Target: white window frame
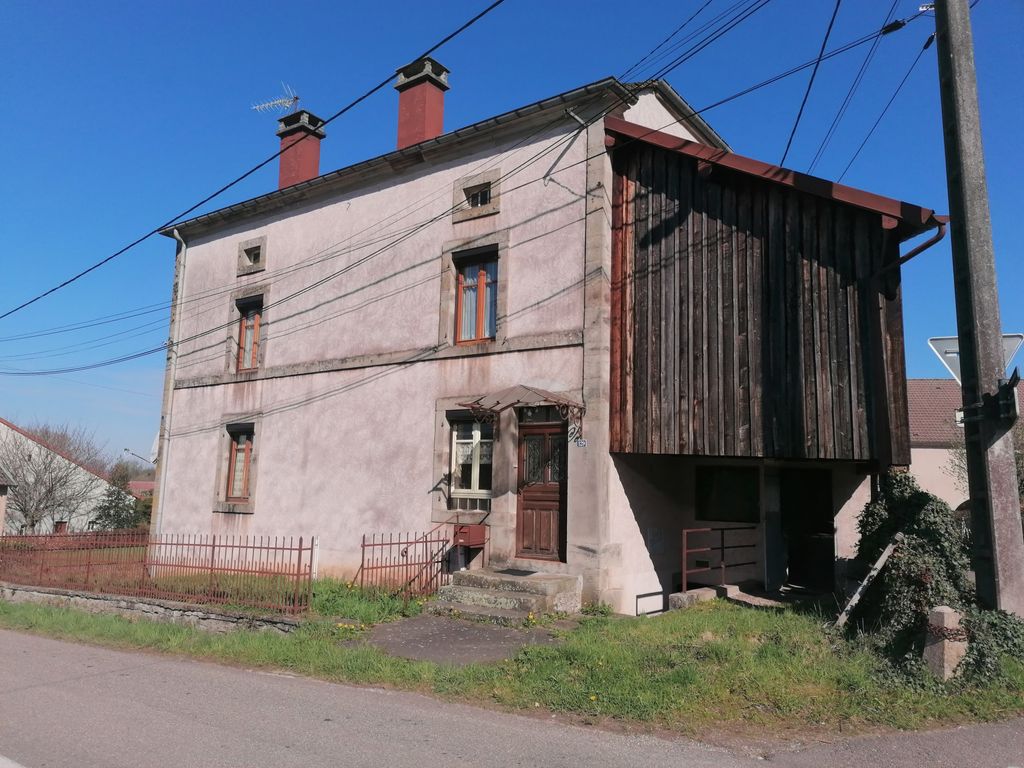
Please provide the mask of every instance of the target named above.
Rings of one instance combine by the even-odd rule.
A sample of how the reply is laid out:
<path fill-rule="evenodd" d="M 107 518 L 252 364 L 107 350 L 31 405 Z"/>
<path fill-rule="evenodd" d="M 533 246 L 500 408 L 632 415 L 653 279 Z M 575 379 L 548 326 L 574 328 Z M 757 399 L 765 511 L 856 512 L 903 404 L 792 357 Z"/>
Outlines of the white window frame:
<path fill-rule="evenodd" d="M 494 474 L 494 448 L 493 427 L 491 438 L 482 438 L 482 423 L 471 419 L 453 419 L 451 423 L 450 456 L 450 496 L 453 500 L 459 498 L 492 500 L 493 496 Z M 457 454 L 457 445 L 467 443 L 472 445 L 472 475 L 469 489 L 455 488 L 458 469 Z M 491 489 L 481 490 L 479 484 L 481 445 L 485 442 L 491 442 L 491 465 L 492 471 Z M 468 440 L 458 438 L 458 424 L 472 424 L 472 437 Z"/>

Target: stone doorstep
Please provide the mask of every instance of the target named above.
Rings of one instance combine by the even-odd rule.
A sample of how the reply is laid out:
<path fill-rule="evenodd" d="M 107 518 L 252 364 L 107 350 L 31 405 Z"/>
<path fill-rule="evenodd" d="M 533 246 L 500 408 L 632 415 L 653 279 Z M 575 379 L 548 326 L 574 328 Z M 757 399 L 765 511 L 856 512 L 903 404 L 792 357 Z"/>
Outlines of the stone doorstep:
<path fill-rule="evenodd" d="M 169 623 L 183 624 L 207 631 L 221 632 L 240 627 L 262 629 L 272 629 L 286 633 L 296 629 L 300 624 L 299 619 L 283 616 L 255 616 L 242 613 L 220 610 L 213 606 L 201 605 L 152 598 L 140 599 L 131 597 L 45 587 L 34 587 L 0 582 L 0 598 L 13 602 L 27 602 L 72 607 L 95 613 L 103 613 L 142 618 Z"/>
<path fill-rule="evenodd" d="M 440 588 L 438 598 L 442 601 L 478 606 L 501 608 L 538 613 L 544 612 L 548 607 L 548 601 L 546 596 L 529 593 L 490 589 L 463 585 L 454 583 Z"/>
<path fill-rule="evenodd" d="M 486 570 L 467 571 L 453 573 L 452 583 L 456 585 L 513 592 L 524 592 L 538 595 L 551 596 L 565 592 L 574 592 L 581 589 L 581 577 L 556 574 L 535 573 L 528 575 L 505 574 L 498 571 Z"/>
<path fill-rule="evenodd" d="M 438 600 L 428 603 L 428 612 L 437 616 L 446 616 L 493 624 L 508 627 L 522 627 L 528 620 L 530 612 L 528 611 L 488 606 L 473 605 L 442 600 Z"/>

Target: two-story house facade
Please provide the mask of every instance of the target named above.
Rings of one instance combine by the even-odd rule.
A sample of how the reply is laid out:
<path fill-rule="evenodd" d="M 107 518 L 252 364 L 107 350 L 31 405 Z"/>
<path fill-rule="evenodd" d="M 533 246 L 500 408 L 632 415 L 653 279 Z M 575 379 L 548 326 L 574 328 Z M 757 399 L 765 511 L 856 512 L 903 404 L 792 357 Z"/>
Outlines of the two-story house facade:
<path fill-rule="evenodd" d="M 814 486 L 834 554 L 849 553 L 854 512 L 867 500 L 872 473 L 902 459 L 906 422 L 898 269 L 899 243 L 937 224 L 930 211 L 739 159 L 665 82 L 624 84 L 610 78 L 448 133 L 441 130 L 448 71 L 429 58 L 399 70 L 398 150 L 327 174 L 318 174 L 322 121 L 304 110 L 281 119 L 280 189 L 166 229 L 177 247 L 154 525 L 158 531 L 254 535 L 309 533 L 319 538 L 319 572 L 352 577 L 360 564 L 360 537 L 369 532 L 422 530 L 451 519 L 488 525 L 491 564 L 580 576 L 585 600 L 603 600 L 621 612 L 643 612 L 679 586 L 681 530 L 709 520 L 753 522 L 757 565 L 748 574 L 769 583 L 787 578 L 779 495 L 795 483 Z M 745 244 L 742 253 L 708 225 L 722 220 Z M 793 232 L 822 230 L 813 254 L 803 251 Z M 793 377 L 816 382 L 813 406 Z M 699 380 L 681 372 L 696 355 L 701 357 Z M 698 266 L 693 263 L 694 221 L 701 222 Z M 647 247 L 658 232 L 658 270 Z M 697 325 L 681 309 L 701 304 Z M 761 290 L 777 273 L 779 294 Z M 700 411 L 701 438 L 694 440 L 694 411 Z M 714 400 L 712 390 L 746 393 Z M 672 231 L 671 256 L 659 238 Z M 765 311 L 739 311 L 741 299 Z M 779 406 L 753 407 L 780 394 Z M 738 182 L 747 197 L 729 197 Z M 716 504 L 734 507 L 714 517 Z"/>

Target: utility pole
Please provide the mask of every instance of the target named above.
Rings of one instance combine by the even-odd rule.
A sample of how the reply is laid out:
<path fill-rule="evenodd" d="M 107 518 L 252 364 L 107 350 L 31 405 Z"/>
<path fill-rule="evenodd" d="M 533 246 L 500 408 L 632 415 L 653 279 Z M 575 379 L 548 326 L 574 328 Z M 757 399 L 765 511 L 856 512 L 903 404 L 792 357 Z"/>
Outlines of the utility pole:
<path fill-rule="evenodd" d="M 1017 411 L 1007 398 L 1013 397 L 1010 383 L 1003 380 L 1005 367 L 988 198 L 981 137 L 970 13 L 967 0 L 935 0 L 937 53 L 950 212 L 951 244 L 965 424 L 964 423 L 973 544 L 972 563 L 976 576 L 978 600 L 985 606 L 1004 610 L 1024 617 L 1024 547 L 1013 440 L 1010 430 Z"/>

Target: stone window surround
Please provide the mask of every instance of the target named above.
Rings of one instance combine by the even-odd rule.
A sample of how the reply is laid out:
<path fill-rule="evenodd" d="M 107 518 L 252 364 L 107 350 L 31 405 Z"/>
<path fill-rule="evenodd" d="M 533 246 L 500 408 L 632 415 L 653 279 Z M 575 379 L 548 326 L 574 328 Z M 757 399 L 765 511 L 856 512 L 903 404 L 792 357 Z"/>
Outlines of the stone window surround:
<path fill-rule="evenodd" d="M 265 235 L 243 241 L 238 244 L 237 261 L 237 276 L 243 276 L 260 272 L 266 270 L 267 256 L 267 237 Z M 260 263 L 257 265 L 250 264 L 246 251 L 254 247 L 260 247 Z"/>
<path fill-rule="evenodd" d="M 213 506 L 212 513 L 241 514 L 253 514 L 255 510 L 258 474 L 258 460 L 261 443 L 259 431 L 261 414 L 247 413 L 227 415 L 223 419 L 223 424 L 218 441 L 218 456 Z M 251 429 L 253 437 L 252 449 L 250 454 L 248 500 L 244 502 L 227 502 L 227 481 L 232 440 L 231 431 L 239 431 L 245 428 Z"/>
<path fill-rule="evenodd" d="M 467 402 L 485 393 L 480 392 L 456 397 L 440 398 L 435 401 L 435 420 L 433 462 L 435 483 L 431 492 L 431 522 L 442 523 L 458 515 L 461 524 L 494 523 L 495 519 L 507 516 L 507 496 L 514 499 L 517 465 L 518 428 L 513 408 L 501 414 L 498 433 L 494 442 L 492 462 L 492 491 L 490 511 L 461 510 L 448 509 L 448 496 L 450 492 L 451 468 L 452 433 L 449 420 L 450 416 L 470 415 L 458 404 Z"/>
<path fill-rule="evenodd" d="M 453 208 L 452 221 L 455 223 L 497 214 L 500 210 L 500 180 L 502 175 L 499 168 L 486 171 L 461 178 L 455 182 L 453 192 Z M 465 190 L 485 184 L 490 184 L 490 201 L 485 205 L 474 207 L 469 207 Z"/>
<path fill-rule="evenodd" d="M 497 230 L 490 233 L 448 241 L 442 246 L 439 315 L 438 348 L 455 347 L 455 317 L 457 274 L 454 264 L 455 260 L 462 257 L 491 255 L 497 259 L 497 301 L 495 339 L 457 345 L 469 354 L 485 353 L 498 350 L 507 340 L 508 281 L 510 276 L 508 253 L 508 230 Z"/>
<path fill-rule="evenodd" d="M 264 366 L 267 341 L 268 313 L 266 308 L 269 303 L 270 284 L 264 283 L 242 287 L 231 293 L 229 302 L 226 347 L 225 373 L 235 381 L 243 381 L 253 378 Z M 257 365 L 255 369 L 238 372 L 237 367 L 240 316 L 238 304 L 254 297 L 262 297 L 262 308 L 260 314 Z"/>

